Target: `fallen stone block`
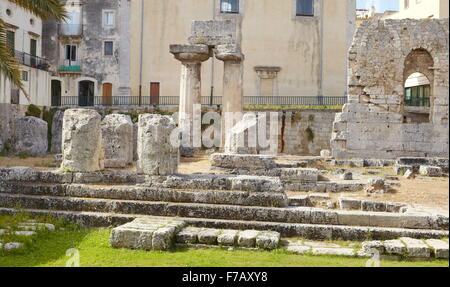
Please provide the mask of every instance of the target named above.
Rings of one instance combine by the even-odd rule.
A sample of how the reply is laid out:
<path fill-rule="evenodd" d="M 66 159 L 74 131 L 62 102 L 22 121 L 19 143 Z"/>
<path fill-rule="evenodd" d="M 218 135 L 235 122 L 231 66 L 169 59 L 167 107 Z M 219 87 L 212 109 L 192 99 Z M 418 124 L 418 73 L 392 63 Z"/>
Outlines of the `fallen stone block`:
<path fill-rule="evenodd" d="M 307 253 L 310 252 L 311 248 L 306 246 L 299 246 L 293 245 L 295 246 L 288 246 L 286 250 L 290 252 L 291 252 L 302 255 Z"/>
<path fill-rule="evenodd" d="M 196 244 L 198 241 L 198 235 L 201 230 L 201 229 L 193 227 L 189 227 L 185 228 L 176 234 L 176 239 L 178 243 L 187 244 Z"/>
<path fill-rule="evenodd" d="M 252 176 L 237 176 L 231 178 L 231 190 L 238 190 L 254 192 L 283 192 L 283 186 L 280 179 L 272 177 Z"/>
<path fill-rule="evenodd" d="M 382 202 L 377 202 L 364 200 L 364 201 L 361 202 L 361 209 L 364 211 L 385 212 L 386 212 L 387 208 L 386 203 Z"/>
<path fill-rule="evenodd" d="M 331 151 L 329 150 L 321 150 L 320 155 L 320 156 L 324 158 L 328 158 L 331 157 Z"/>
<path fill-rule="evenodd" d="M 396 175 L 403 175 L 409 170 L 413 171 L 413 166 L 409 165 L 394 165 L 394 167 L 393 168 Z"/>
<path fill-rule="evenodd" d="M 218 235 L 217 240 L 218 244 L 224 246 L 235 246 L 237 243 L 239 231 L 235 230 L 222 230 L 220 234 Z"/>
<path fill-rule="evenodd" d="M 435 259 L 448 259 L 449 257 L 449 243 L 442 240 L 433 239 L 429 239 L 425 241 L 427 245 L 431 247 L 433 251 Z"/>
<path fill-rule="evenodd" d="M 200 244 L 215 245 L 217 245 L 217 239 L 220 233 L 220 230 L 214 229 L 203 229 L 205 230 L 201 230 L 198 234 L 198 240 Z"/>
<path fill-rule="evenodd" d="M 405 255 L 407 250 L 406 251 L 406 247 L 402 241 L 398 240 L 389 240 L 383 242 L 383 247 L 384 245 L 385 250 L 388 254 L 395 255 Z"/>
<path fill-rule="evenodd" d="M 256 247 L 261 249 L 265 249 L 272 250 L 278 248 L 279 243 L 280 239 L 280 233 L 276 232 L 272 232 L 262 231 L 256 238 Z"/>
<path fill-rule="evenodd" d="M 252 230 L 247 230 L 239 233 L 238 242 L 238 246 L 243 247 L 250 248 L 254 248 L 256 243 L 256 238 L 260 233 L 260 231 Z"/>
<path fill-rule="evenodd" d="M 153 234 L 152 241 L 152 246 L 153 250 L 165 251 L 169 250 L 173 247 L 175 239 L 175 233 L 176 229 L 172 227 L 165 227 L 157 229 Z"/>
<path fill-rule="evenodd" d="M 410 257 L 425 258 L 431 257 L 430 256 L 430 250 L 428 246 L 420 240 L 406 237 L 403 237 L 399 239 L 406 245 L 407 252 Z"/>
<path fill-rule="evenodd" d="M 362 243 L 362 247 L 361 249 L 363 252 L 363 254 L 370 255 L 370 256 L 377 255 L 381 255 L 385 253 L 385 249 L 382 241 L 367 241 Z"/>
<path fill-rule="evenodd" d="M 10 243 L 5 243 L 4 246 L 4 250 L 9 251 L 10 251 L 21 248 L 22 246 L 23 248 L 23 243 L 13 242 L 8 242 Z"/>
<path fill-rule="evenodd" d="M 210 156 L 211 165 L 214 167 L 224 168 L 231 169 L 247 169 L 252 170 L 259 169 L 263 169 L 267 170 L 276 168 L 276 164 L 273 156 L 265 155 L 253 155 L 231 154 L 217 154 L 217 153 Z"/>
<path fill-rule="evenodd" d="M 403 177 L 406 179 L 414 179 L 415 176 L 413 171 L 409 169 L 405 172 L 405 173 Z"/>
<path fill-rule="evenodd" d="M 348 181 L 353 180 L 353 173 L 349 172 L 347 172 L 343 174 L 340 177 L 341 181 L 342 180 Z"/>
<path fill-rule="evenodd" d="M 362 202 L 362 200 L 349 198 L 341 197 L 339 199 L 339 205 L 341 209 L 356 210 L 361 210 Z"/>
<path fill-rule="evenodd" d="M 317 169 L 305 168 L 298 169 L 292 168 L 283 168 L 285 169 L 281 169 L 281 180 L 285 181 L 302 182 L 317 182 L 319 177 L 319 172 Z"/>
<path fill-rule="evenodd" d="M 419 172 L 422 176 L 437 177 L 441 177 L 442 175 L 442 170 L 440 167 L 434 166 L 420 166 Z"/>
<path fill-rule="evenodd" d="M 311 207 L 313 206 L 312 202 L 310 200 L 309 196 L 305 195 L 301 196 L 289 197 L 289 206 L 296 206 Z"/>

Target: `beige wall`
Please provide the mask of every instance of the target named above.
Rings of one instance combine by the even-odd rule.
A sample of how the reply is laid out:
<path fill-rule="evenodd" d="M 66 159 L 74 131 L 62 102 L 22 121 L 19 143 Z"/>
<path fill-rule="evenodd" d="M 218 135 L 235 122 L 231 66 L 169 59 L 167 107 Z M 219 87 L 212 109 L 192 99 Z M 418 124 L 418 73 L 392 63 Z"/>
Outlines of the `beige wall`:
<path fill-rule="evenodd" d="M 449 18 L 449 11 L 448 13 L 449 6 L 449 0 L 409 0 L 409 8 L 405 8 L 405 0 L 400 0 L 400 12 L 387 16 L 386 19 L 402 19 L 409 18 L 413 19 L 430 18 Z"/>
<path fill-rule="evenodd" d="M 244 96 L 258 96 L 258 76 L 254 70 L 254 66 L 276 66 L 282 68 L 274 82 L 278 85 L 279 96 L 316 96 L 320 94 L 327 96 L 344 96 L 346 89 L 346 55 L 353 32 L 355 17 L 355 0 L 316 0 L 316 17 L 295 17 L 295 0 L 241 0 L 241 15 L 232 16 L 242 20 L 242 50 L 246 57 L 244 64 Z M 142 11 L 142 0 L 136 0 L 132 2 L 131 29 L 131 84 L 133 96 L 139 96 L 140 66 L 141 10 L 144 17 L 142 72 L 142 96 L 149 96 L 150 82 L 161 82 L 161 96 L 175 96 L 179 95 L 180 64 L 169 52 L 169 45 L 186 43 L 190 33 L 192 20 L 200 20 L 221 19 L 226 17 L 217 12 L 219 0 L 146 0 Z M 211 59 L 203 64 L 202 73 L 202 96 L 210 96 L 211 86 L 214 82 L 214 96 L 223 96 L 222 86 L 223 66 L 221 61 L 214 60 L 214 69 Z"/>

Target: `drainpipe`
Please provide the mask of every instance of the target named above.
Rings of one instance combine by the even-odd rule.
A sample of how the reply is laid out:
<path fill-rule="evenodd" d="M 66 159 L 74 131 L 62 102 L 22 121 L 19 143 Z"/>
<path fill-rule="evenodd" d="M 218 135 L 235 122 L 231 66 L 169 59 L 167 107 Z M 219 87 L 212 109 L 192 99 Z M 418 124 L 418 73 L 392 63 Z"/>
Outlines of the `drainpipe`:
<path fill-rule="evenodd" d="M 211 68 L 211 82 L 210 101 L 210 106 L 214 105 L 213 104 L 214 90 L 214 83 L 215 65 L 215 59 L 213 55 L 212 59 Z M 213 3 L 213 14 L 212 16 L 213 20 L 216 20 L 216 0 L 211 0 Z"/>
<path fill-rule="evenodd" d="M 144 14 L 145 0 L 141 0 L 141 18 L 140 37 L 140 68 L 139 75 L 140 73 L 139 86 L 139 106 L 141 106 L 142 102 L 142 85 L 143 75 L 142 77 L 143 71 L 143 38 L 144 18 Z"/>
<path fill-rule="evenodd" d="M 325 15 L 324 10 L 323 0 L 319 2 L 320 8 L 320 20 L 319 29 L 320 49 L 320 57 L 319 62 L 320 60 L 319 68 L 320 72 L 319 73 L 319 93 L 318 95 L 319 99 L 319 103 L 322 103 L 323 99 L 322 100 L 323 94 L 323 58 L 324 42 L 323 35 L 324 15 Z"/>

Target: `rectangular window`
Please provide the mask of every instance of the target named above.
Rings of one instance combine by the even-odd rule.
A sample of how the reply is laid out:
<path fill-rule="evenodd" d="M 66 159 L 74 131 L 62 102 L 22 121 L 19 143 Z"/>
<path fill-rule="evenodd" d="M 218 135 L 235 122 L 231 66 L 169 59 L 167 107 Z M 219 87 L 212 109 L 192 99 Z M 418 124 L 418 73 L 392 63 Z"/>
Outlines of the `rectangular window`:
<path fill-rule="evenodd" d="M 22 80 L 27 82 L 29 77 L 28 71 L 22 71 Z"/>
<path fill-rule="evenodd" d="M 225 13 L 238 14 L 239 12 L 239 0 L 221 0 L 221 13 Z"/>
<path fill-rule="evenodd" d="M 7 46 L 10 50 L 10 51 L 14 52 L 15 48 L 15 32 L 13 31 L 8 30 L 7 32 L 6 30 L 7 40 Z"/>
<path fill-rule="evenodd" d="M 113 54 L 113 42 L 111 41 L 106 41 L 104 44 L 104 55 L 107 56 L 112 56 Z"/>
<path fill-rule="evenodd" d="M 111 11 L 108 11 L 104 12 L 104 25 L 107 26 L 114 26 L 115 24 L 115 13 Z"/>
<path fill-rule="evenodd" d="M 74 61 L 78 60 L 77 59 L 77 46 L 73 45 L 66 45 L 65 58 L 65 60 Z"/>
<path fill-rule="evenodd" d="M 296 0 L 296 15 L 299 16 L 314 16 L 314 0 Z"/>

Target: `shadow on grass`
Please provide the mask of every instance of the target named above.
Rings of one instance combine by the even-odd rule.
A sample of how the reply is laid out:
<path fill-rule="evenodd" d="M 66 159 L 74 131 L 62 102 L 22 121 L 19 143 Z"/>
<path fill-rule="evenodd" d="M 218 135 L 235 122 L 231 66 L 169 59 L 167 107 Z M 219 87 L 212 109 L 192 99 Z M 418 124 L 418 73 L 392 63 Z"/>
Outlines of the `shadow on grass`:
<path fill-rule="evenodd" d="M 68 249 L 75 248 L 80 244 L 91 231 L 86 229 L 76 230 L 54 232 L 50 232 L 40 235 L 33 240 L 33 243 L 27 245 L 27 246 L 16 251 L 0 254 L 0 267 L 36 267 L 66 257 L 66 252 Z"/>

